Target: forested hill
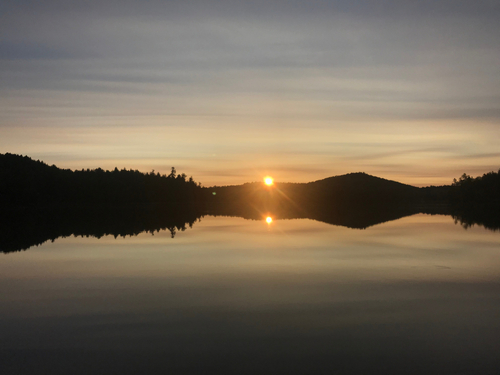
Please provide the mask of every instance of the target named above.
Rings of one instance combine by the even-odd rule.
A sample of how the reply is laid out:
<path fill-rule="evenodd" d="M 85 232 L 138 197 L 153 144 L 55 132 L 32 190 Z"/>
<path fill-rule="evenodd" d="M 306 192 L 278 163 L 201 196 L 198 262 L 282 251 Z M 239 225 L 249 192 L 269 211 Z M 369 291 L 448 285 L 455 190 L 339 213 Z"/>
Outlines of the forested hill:
<path fill-rule="evenodd" d="M 397 205 L 414 203 L 419 200 L 421 196 L 419 188 L 376 177 L 363 173 L 352 173 L 345 175 L 332 177 L 308 183 L 277 183 L 271 187 L 267 187 L 260 183 L 251 183 L 238 186 L 216 187 L 210 188 L 211 200 L 216 205 L 250 205 L 271 210 L 278 208 L 283 209 L 329 209 L 333 207 L 337 208 L 341 206 L 350 207 L 367 207 L 385 205 Z"/>
<path fill-rule="evenodd" d="M 233 186 L 203 188 L 192 179 L 183 174 L 177 174 L 174 167 L 168 176 L 153 172 L 143 173 L 136 170 L 121 170 L 105 171 L 101 169 L 74 170 L 62 169 L 28 157 L 8 154 L 0 154 L 0 207 L 40 207 L 56 205 L 78 205 L 125 206 L 145 204 L 164 204 L 193 207 L 201 211 L 210 210 L 231 209 L 249 205 L 259 210 L 286 209 L 295 210 L 299 209 L 318 210 L 361 208 L 380 209 L 384 207 L 434 203 L 454 205 L 457 212 L 465 210 L 500 211 L 500 172 L 491 172 L 479 177 L 473 178 L 465 174 L 448 186 L 419 188 L 362 173 L 354 173 L 332 177 L 308 183 L 276 183 L 270 188 L 259 182 Z"/>
<path fill-rule="evenodd" d="M 310 185 L 319 185 L 332 187 L 337 186 L 342 186 L 351 188 L 367 184 L 376 189 L 390 189 L 396 191 L 396 190 L 415 191 L 419 189 L 413 186 L 390 180 L 370 175 L 363 172 L 356 172 L 343 175 L 330 177 L 308 183 Z"/>
<path fill-rule="evenodd" d="M 331 177 L 316 181 L 306 184 L 309 194 L 328 200 L 334 199 L 341 196 L 343 201 L 348 201 L 352 203 L 361 201 L 365 203 L 377 201 L 383 203 L 398 202 L 411 200 L 414 201 L 420 197 L 419 193 L 420 189 L 416 187 L 366 174 L 366 173 L 359 172 L 339 176 Z"/>
<path fill-rule="evenodd" d="M 450 185 L 419 188 L 401 183 L 380 178 L 363 173 L 354 173 L 332 177 L 308 183 L 276 183 L 270 187 L 258 182 L 234 186 L 215 187 L 204 189 L 207 205 L 211 213 L 230 215 L 235 213 L 249 218 L 261 216 L 266 213 L 278 212 L 289 217 L 327 218 L 323 221 L 332 222 L 331 217 L 338 223 L 340 218 L 345 219 L 355 212 L 360 216 L 367 215 L 367 212 L 439 212 L 453 215 L 464 223 L 480 223 L 490 228 L 498 228 L 500 220 L 500 171 L 487 173 L 482 176 L 474 178 L 465 174 Z"/>
<path fill-rule="evenodd" d="M 60 204 L 79 205 L 86 205 L 90 204 L 105 205 L 162 204 L 195 204 L 200 197 L 201 187 L 185 174 L 177 174 L 174 167 L 169 175 L 162 175 L 153 172 L 147 173 L 142 173 L 136 170 L 121 170 L 105 171 L 100 168 L 91 170 L 78 170 L 60 169 L 54 165 L 50 166 L 41 161 L 36 161 L 26 156 L 8 154 L 0 154 L 0 206 L 48 206 Z"/>

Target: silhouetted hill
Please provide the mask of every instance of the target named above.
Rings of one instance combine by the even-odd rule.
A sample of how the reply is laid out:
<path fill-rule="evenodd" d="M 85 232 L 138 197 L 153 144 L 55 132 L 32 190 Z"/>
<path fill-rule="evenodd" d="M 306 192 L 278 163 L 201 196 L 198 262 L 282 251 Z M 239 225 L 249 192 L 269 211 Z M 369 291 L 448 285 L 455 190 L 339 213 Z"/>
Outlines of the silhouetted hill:
<path fill-rule="evenodd" d="M 86 205 L 112 205 L 163 204 L 196 204 L 200 198 L 201 187 L 196 184 L 192 178 L 187 179 L 185 174 L 177 175 L 174 167 L 168 176 L 153 172 L 147 173 L 142 173 L 136 170 L 121 170 L 105 171 L 100 168 L 92 170 L 79 170 L 59 169 L 55 165 L 49 166 L 43 162 L 33 160 L 29 157 L 10 154 L 0 154 L 0 206 L 25 206 Z"/>
<path fill-rule="evenodd" d="M 273 211 L 294 210 L 303 214 L 313 212 L 337 210 L 342 208 L 359 209 L 367 208 L 405 206 L 418 202 L 421 197 L 420 189 L 415 187 L 361 173 L 354 173 L 345 175 L 332 177 L 308 183 L 277 183 L 270 187 L 260 183 L 249 183 L 237 186 L 215 187 L 204 189 L 209 209 L 220 209 L 226 206 L 231 208 L 242 207 L 252 207 L 257 211 Z"/>
<path fill-rule="evenodd" d="M 159 204 L 191 205 L 203 210 L 206 204 L 209 209 L 229 207 L 233 208 L 251 206 L 259 211 L 285 209 L 312 211 L 337 209 L 342 207 L 359 209 L 370 208 L 399 207 L 418 204 L 447 204 L 455 206 L 457 211 L 486 210 L 500 209 L 500 173 L 491 172 L 476 178 L 464 175 L 449 186 L 419 188 L 362 173 L 354 173 L 331 177 L 307 183 L 276 183 L 272 188 L 256 182 L 235 186 L 213 187 L 204 190 L 190 178 L 183 174 L 177 174 L 174 168 L 168 176 L 153 172 L 143 173 L 136 170 L 121 170 L 105 171 L 100 168 L 92 170 L 77 170 L 61 169 L 24 156 L 9 154 L 0 154 L 0 207 L 70 205 L 124 205 Z"/>
<path fill-rule="evenodd" d="M 308 183 L 313 184 L 323 185 L 331 187 L 336 186 L 345 186 L 354 187 L 368 185 L 373 188 L 394 189 L 392 190 L 405 189 L 419 189 L 413 186 L 394 181 L 385 179 L 367 174 L 363 172 L 357 172 L 338 176 L 334 176 Z"/>
<path fill-rule="evenodd" d="M 334 202 L 338 205 L 346 205 L 369 206 L 382 204 L 391 205 L 396 204 L 401 205 L 415 202 L 419 197 L 419 188 L 394 181 L 388 180 L 363 173 L 352 173 L 349 174 L 327 178 L 307 184 L 307 191 L 313 201 L 317 202 L 324 201 Z"/>
<path fill-rule="evenodd" d="M 464 173 L 458 180 L 454 178 L 454 181 L 450 188 L 450 198 L 454 203 L 455 205 L 460 206 L 466 210 L 491 210 L 493 209 L 500 210 L 500 170 L 497 172 L 490 172 L 478 177 L 474 178 Z"/>

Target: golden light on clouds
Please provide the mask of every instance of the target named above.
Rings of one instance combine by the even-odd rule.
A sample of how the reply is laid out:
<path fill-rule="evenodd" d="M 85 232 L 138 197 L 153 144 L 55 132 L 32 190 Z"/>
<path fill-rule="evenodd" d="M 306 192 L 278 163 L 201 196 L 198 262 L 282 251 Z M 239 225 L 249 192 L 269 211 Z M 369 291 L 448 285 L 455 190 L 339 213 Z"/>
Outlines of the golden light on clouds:
<path fill-rule="evenodd" d="M 200 24 L 197 13 L 191 11 L 191 2 L 182 2 L 166 13 L 162 2 L 146 2 L 154 17 L 145 26 L 132 5 L 118 15 L 110 15 L 106 2 L 96 2 L 96 6 L 85 12 L 71 2 L 66 10 L 81 20 L 68 28 L 64 40 L 51 29 L 60 22 L 60 13 L 47 11 L 43 22 L 32 28 L 31 20 L 39 16 L 39 9 L 4 1 L 10 24 L 0 23 L 8 32 L 1 42 L 10 47 L 2 49 L 1 71 L 9 70 L 0 87 L 0 150 L 28 156 L 65 169 L 128 169 L 169 174 L 172 166 L 206 186 L 244 184 L 270 172 L 280 181 L 303 183 L 358 171 L 416 186 L 449 184 L 464 172 L 476 176 L 499 168 L 500 106 L 498 23 L 494 1 L 461 2 L 462 6 L 445 6 L 461 23 L 450 22 L 448 10 L 428 16 L 432 2 L 394 2 L 412 5 L 412 33 L 404 21 L 393 23 L 396 13 L 374 16 L 363 7 L 346 5 L 351 2 L 322 1 L 319 7 L 301 7 L 283 1 L 262 18 L 259 2 L 245 2 L 246 13 L 229 1 L 216 12 L 208 12 Z M 90 23 L 100 32 L 99 44 L 88 30 Z M 297 26 L 288 19 L 299 19 L 301 38 L 296 38 Z M 444 42 L 447 52 L 432 58 Z M 217 38 L 206 38 L 217 23 Z M 316 22 L 324 18 L 338 17 L 339 22 Z M 235 23 L 242 25 L 240 34 L 232 32 Z M 166 14 L 183 22 L 165 22 Z M 358 56 L 371 56 L 359 66 Z M 99 56 L 99 63 L 88 63 L 93 55 Z M 352 48 L 352 35 L 356 35 L 356 54 Z M 187 45 L 201 45 L 207 48 L 181 48 Z M 174 51 L 167 61 L 163 50 Z M 142 5 L 143 1 L 131 0 L 126 3 Z M 279 49 L 269 51 L 269 45 L 280 45 Z M 172 33 L 180 38 L 164 38 Z M 277 186 L 262 184 L 270 190 Z M 357 22 L 364 24 L 361 33 Z"/>
<path fill-rule="evenodd" d="M 274 181 L 272 177 L 267 176 L 267 177 L 264 178 L 264 183 L 268 186 L 272 186 L 274 183 Z"/>

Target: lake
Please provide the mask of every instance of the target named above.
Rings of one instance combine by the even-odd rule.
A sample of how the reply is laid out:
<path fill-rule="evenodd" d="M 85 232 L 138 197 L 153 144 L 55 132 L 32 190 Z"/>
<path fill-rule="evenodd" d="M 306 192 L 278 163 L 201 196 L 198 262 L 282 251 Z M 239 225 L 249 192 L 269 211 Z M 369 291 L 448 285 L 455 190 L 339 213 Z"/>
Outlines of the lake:
<path fill-rule="evenodd" d="M 352 229 L 307 219 L 260 221 L 234 217 L 206 216 L 172 238 L 169 230 L 124 237 L 66 237 L 18 252 L 0 254 L 0 374 L 130 374 L 134 373 L 203 374 L 210 373 L 253 374 L 262 373 L 285 374 L 499 374 L 500 367 L 500 232 L 487 230 L 480 226 L 465 229 L 449 216 L 418 214 L 360 229 Z"/>

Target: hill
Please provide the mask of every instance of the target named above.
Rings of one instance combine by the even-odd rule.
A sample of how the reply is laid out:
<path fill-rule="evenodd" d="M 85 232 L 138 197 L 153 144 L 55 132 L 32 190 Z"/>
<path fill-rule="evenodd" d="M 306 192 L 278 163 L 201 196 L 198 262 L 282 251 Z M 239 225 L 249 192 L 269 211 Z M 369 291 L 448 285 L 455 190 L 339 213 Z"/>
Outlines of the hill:
<path fill-rule="evenodd" d="M 380 178 L 363 173 L 352 173 L 345 175 L 337 176 L 307 183 L 277 183 L 270 187 L 260 183 L 249 183 L 237 186 L 214 187 L 205 189 L 205 198 L 209 203 L 211 209 L 227 207 L 241 207 L 250 206 L 259 211 L 296 211 L 302 213 L 311 211 L 339 209 L 344 208 L 356 209 L 408 205 L 417 202 L 420 198 L 420 188 Z"/>
<path fill-rule="evenodd" d="M 62 169 L 24 156 L 9 154 L 0 154 L 0 208 L 10 207 L 85 206 L 89 205 L 112 206 L 125 206 L 151 204 L 188 205 L 202 212 L 237 210 L 250 207 L 257 212 L 271 211 L 290 212 L 291 217 L 312 212 L 316 214 L 330 211 L 397 208 L 438 203 L 453 206 L 455 212 L 476 210 L 489 211 L 500 210 L 500 173 L 491 172 L 476 178 L 464 175 L 449 186 L 419 188 L 362 173 L 354 173 L 331 177 L 307 183 L 277 183 L 270 187 L 258 182 L 234 186 L 203 188 L 192 179 L 183 174 L 177 174 L 174 167 L 168 176 L 153 172 L 147 173 L 127 169 L 108 171 L 99 169 L 76 170 Z"/>
<path fill-rule="evenodd" d="M 419 197 L 419 193 L 420 189 L 416 187 L 362 173 L 351 173 L 344 175 L 331 177 L 309 183 L 306 189 L 308 193 L 313 196 L 315 200 L 325 200 L 333 202 L 337 204 L 361 205 L 396 204 L 404 204 L 416 201 Z"/>
<path fill-rule="evenodd" d="M 60 169 L 54 165 L 50 166 L 41 161 L 36 161 L 26 156 L 8 154 L 0 154 L 0 207 L 41 207 L 67 205 L 101 205 L 99 206 L 150 204 L 178 204 L 195 203 L 199 197 L 201 188 L 192 178 L 187 179 L 185 174 L 176 174 L 174 167 L 168 176 L 153 172 L 147 173 L 142 173 L 136 170 L 121 170 L 105 171 L 100 168 L 92 170 L 78 170 Z"/>

